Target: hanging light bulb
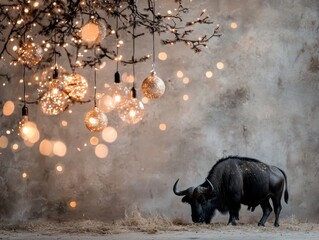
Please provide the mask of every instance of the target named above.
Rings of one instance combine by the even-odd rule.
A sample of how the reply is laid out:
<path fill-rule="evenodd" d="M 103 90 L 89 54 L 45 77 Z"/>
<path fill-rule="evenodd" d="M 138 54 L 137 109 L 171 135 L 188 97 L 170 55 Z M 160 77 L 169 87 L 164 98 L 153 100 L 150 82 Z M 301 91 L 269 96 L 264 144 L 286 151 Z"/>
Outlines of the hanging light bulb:
<path fill-rule="evenodd" d="M 144 95 L 145 96 L 150 99 L 156 99 L 160 97 L 164 94 L 165 90 L 165 84 L 163 80 L 156 75 L 155 68 L 155 15 L 153 15 L 153 31 L 152 35 L 153 39 L 153 61 L 152 66 L 153 68 L 149 76 L 143 81 L 142 86 L 142 91 Z M 156 12 L 155 7 L 155 0 L 153 2 L 153 9 L 154 13 Z"/>
<path fill-rule="evenodd" d="M 40 103 L 43 113 L 47 114 L 48 115 L 57 115 L 67 109 L 69 102 L 69 98 L 67 94 L 62 90 L 62 84 L 63 84 L 60 78 L 59 77 L 58 68 L 56 67 L 53 72 L 53 78 L 51 82 L 50 80 L 48 92 L 47 90 L 40 99 Z"/>
<path fill-rule="evenodd" d="M 82 26 L 81 31 L 81 39 L 85 42 L 91 44 L 97 44 L 101 42 L 105 37 L 107 33 L 106 23 L 100 20 L 90 19 L 86 24 Z"/>
<path fill-rule="evenodd" d="M 22 119 L 19 123 L 19 133 L 22 138 L 26 141 L 29 141 L 30 143 L 34 143 L 38 141 L 40 137 L 40 135 L 36 125 L 34 122 L 29 121 L 28 113 L 28 109 L 26 105 L 26 98 L 25 100 L 26 92 L 25 72 L 25 66 L 23 69 L 23 78 L 24 82 L 23 86 L 24 92 L 24 105 L 22 109 Z"/>
<path fill-rule="evenodd" d="M 108 122 L 107 116 L 101 111 L 96 107 L 94 107 L 91 111 L 86 114 L 85 119 L 85 124 L 88 129 L 89 130 L 93 132 L 101 132 L 107 126 Z"/>
<path fill-rule="evenodd" d="M 88 81 L 81 75 L 76 73 L 72 73 L 70 74 L 64 74 L 63 77 L 63 90 L 72 98 L 78 101 L 83 100 L 88 89 Z"/>
<path fill-rule="evenodd" d="M 150 75 L 143 81 L 142 86 L 142 91 L 144 95 L 145 96 L 150 99 L 156 99 L 160 97 L 164 94 L 165 90 L 165 84 L 163 80 L 157 76 L 155 71 L 151 71 Z"/>
<path fill-rule="evenodd" d="M 143 118 L 144 114 L 144 107 L 143 103 L 136 98 L 136 91 L 134 87 L 131 90 L 131 98 L 125 101 L 125 103 L 119 107 L 118 113 L 120 118 L 124 121 L 130 124 L 135 124 L 139 122 Z"/>
<path fill-rule="evenodd" d="M 129 90 L 126 86 L 121 83 L 120 79 L 120 75 L 118 71 L 115 74 L 115 78 L 113 86 L 110 87 L 107 93 L 112 99 L 109 106 L 111 109 L 113 105 L 114 106 L 113 109 L 116 108 L 120 107 L 128 98 L 129 100 Z"/>
<path fill-rule="evenodd" d="M 85 124 L 88 129 L 89 130 L 93 132 L 99 132 L 103 131 L 104 128 L 107 127 L 108 121 L 106 114 L 104 114 L 97 106 L 96 95 L 96 70 L 97 70 L 94 66 L 94 106 L 93 110 L 92 110 L 86 114 L 85 120 Z M 94 58 L 96 53 L 94 48 Z"/>
<path fill-rule="evenodd" d="M 22 44 L 22 45 L 18 50 L 19 62 L 23 63 L 30 67 L 37 65 L 42 59 L 43 55 L 43 51 L 41 47 L 37 44 L 31 41 L 30 41 Z"/>

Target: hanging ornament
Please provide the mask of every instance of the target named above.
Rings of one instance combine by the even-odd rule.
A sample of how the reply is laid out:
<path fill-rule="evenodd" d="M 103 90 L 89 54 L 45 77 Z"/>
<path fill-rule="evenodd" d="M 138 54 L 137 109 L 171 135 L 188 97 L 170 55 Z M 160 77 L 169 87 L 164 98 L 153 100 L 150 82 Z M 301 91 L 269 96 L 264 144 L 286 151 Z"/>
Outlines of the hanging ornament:
<path fill-rule="evenodd" d="M 63 90 L 72 98 L 78 101 L 83 100 L 84 97 L 87 92 L 88 88 L 88 83 L 86 79 L 81 75 L 76 73 L 71 73 L 73 74 L 64 74 L 63 77 Z"/>
<path fill-rule="evenodd" d="M 90 130 L 92 132 L 100 132 L 107 126 L 108 122 L 107 116 L 101 111 L 96 107 L 94 107 L 91 111 L 86 114 L 85 120 L 85 124 L 89 131 Z"/>
<path fill-rule="evenodd" d="M 48 115 L 57 115 L 67 109 L 69 102 L 69 98 L 67 94 L 62 90 L 63 88 L 63 82 L 60 77 L 59 72 L 57 67 L 55 67 L 52 74 L 52 79 L 49 83 L 49 89 L 42 95 L 40 99 L 40 103 L 43 113 L 47 114 Z"/>
<path fill-rule="evenodd" d="M 101 42 L 105 37 L 107 33 L 106 23 L 101 20 L 94 20 L 94 19 L 89 21 L 84 25 L 82 26 L 81 31 L 81 39 L 85 42 L 91 44 L 97 44 Z"/>
<path fill-rule="evenodd" d="M 150 75 L 143 81 L 142 86 L 142 91 L 144 95 L 145 96 L 150 99 L 156 99 L 160 97 L 164 94 L 165 90 L 165 84 L 163 80 L 157 76 L 155 71 L 151 71 Z"/>
<path fill-rule="evenodd" d="M 131 90 L 131 98 L 125 101 L 125 103 L 119 107 L 118 114 L 121 119 L 129 124 L 135 124 L 139 122 L 143 118 L 144 114 L 144 107 L 143 103 L 136 98 L 136 91 L 134 87 Z"/>
<path fill-rule="evenodd" d="M 153 54 L 153 61 L 152 66 L 153 68 L 149 76 L 143 81 L 142 86 L 142 91 L 145 97 L 149 98 L 150 99 L 156 99 L 160 97 L 164 94 L 165 90 L 165 84 L 163 80 L 156 75 L 155 68 L 155 15 L 153 15 L 153 24 L 152 28 L 153 28 L 152 34 L 153 42 L 152 40 Z M 153 2 L 153 11 L 156 12 L 155 7 L 155 0 Z"/>
<path fill-rule="evenodd" d="M 41 47 L 37 44 L 33 42 L 29 41 L 22 44 L 22 45 L 18 50 L 19 62 L 25 64 L 30 67 L 37 65 L 42 59 L 43 55 L 43 51 Z"/>

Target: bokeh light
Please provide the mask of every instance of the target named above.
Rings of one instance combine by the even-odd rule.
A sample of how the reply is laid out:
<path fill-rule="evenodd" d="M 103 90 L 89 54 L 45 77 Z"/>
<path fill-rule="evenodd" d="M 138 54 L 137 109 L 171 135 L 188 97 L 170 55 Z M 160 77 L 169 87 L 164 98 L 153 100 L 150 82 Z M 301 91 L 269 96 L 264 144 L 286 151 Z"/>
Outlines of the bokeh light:
<path fill-rule="evenodd" d="M 90 138 L 90 141 L 91 145 L 97 145 L 99 143 L 99 139 L 97 137 L 93 136 Z"/>
<path fill-rule="evenodd" d="M 73 200 L 74 201 L 70 201 L 69 204 L 71 208 L 76 208 L 77 206 L 77 202 Z"/>
<path fill-rule="evenodd" d="M 60 164 L 59 163 L 56 167 L 56 169 L 59 173 L 63 172 L 63 166 Z"/>
<path fill-rule="evenodd" d="M 222 62 L 218 62 L 216 65 L 216 67 L 220 70 L 224 68 L 224 63 Z"/>
<path fill-rule="evenodd" d="M 12 149 L 16 151 L 17 150 L 19 149 L 19 144 L 18 143 L 14 143 L 12 146 Z"/>
<path fill-rule="evenodd" d="M 65 156 L 67 151 L 67 148 L 65 144 L 61 141 L 57 141 L 53 143 L 53 153 L 58 156 L 61 157 Z"/>
<path fill-rule="evenodd" d="M 66 127 L 68 124 L 69 123 L 65 120 L 62 120 L 61 122 L 61 126 Z"/>
<path fill-rule="evenodd" d="M 188 101 L 189 99 L 189 97 L 186 93 L 184 96 L 183 94 L 183 99 L 184 101 Z"/>
<path fill-rule="evenodd" d="M 205 74 L 207 78 L 212 78 L 213 76 L 213 72 L 211 71 L 207 71 L 206 74 Z"/>
<path fill-rule="evenodd" d="M 53 151 L 53 145 L 50 140 L 45 139 L 43 140 L 42 140 L 39 146 L 39 151 L 42 155 L 47 156 L 48 156 L 52 155 Z"/>
<path fill-rule="evenodd" d="M 2 135 L 1 137 L 0 135 L 0 148 L 7 148 L 8 144 L 8 138 L 6 136 Z"/>
<path fill-rule="evenodd" d="M 141 100 L 143 104 L 147 104 L 149 101 L 150 100 L 146 97 L 143 97 Z"/>
<path fill-rule="evenodd" d="M 95 148 L 95 153 L 98 158 L 106 158 L 108 154 L 108 147 L 104 144 L 98 144 Z"/>
<path fill-rule="evenodd" d="M 168 57 L 166 52 L 161 52 L 158 54 L 158 58 L 163 61 L 167 60 L 167 56 Z"/>
<path fill-rule="evenodd" d="M 177 71 L 176 75 L 178 78 L 182 78 L 184 75 L 184 73 L 180 70 L 178 71 Z"/>
<path fill-rule="evenodd" d="M 102 132 L 102 136 L 103 140 L 109 143 L 113 143 L 117 138 L 118 135 L 116 129 L 112 127 L 106 127 Z"/>
<path fill-rule="evenodd" d="M 165 131 L 167 128 L 166 124 L 162 123 L 159 125 L 159 129 L 162 131 Z"/>
<path fill-rule="evenodd" d="M 190 80 L 188 77 L 184 77 L 183 80 L 184 85 L 185 84 L 189 84 Z"/>
<path fill-rule="evenodd" d="M 24 172 L 21 174 L 22 178 L 27 178 L 27 176 L 28 176 L 26 172 Z"/>
<path fill-rule="evenodd" d="M 236 22 L 232 22 L 230 26 L 232 29 L 236 29 L 238 26 Z"/>
<path fill-rule="evenodd" d="M 6 101 L 3 106 L 3 115 L 8 116 L 9 116 L 14 112 L 15 106 L 13 102 L 11 101 Z"/>

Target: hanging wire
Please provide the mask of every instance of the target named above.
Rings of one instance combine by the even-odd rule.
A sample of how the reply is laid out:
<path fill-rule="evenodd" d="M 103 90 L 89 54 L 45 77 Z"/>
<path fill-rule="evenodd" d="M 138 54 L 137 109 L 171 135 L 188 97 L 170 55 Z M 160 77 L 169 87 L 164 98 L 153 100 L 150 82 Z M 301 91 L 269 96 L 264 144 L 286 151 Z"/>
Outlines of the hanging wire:
<path fill-rule="evenodd" d="M 136 17 L 134 13 L 133 22 L 133 29 L 132 33 L 133 43 L 133 54 L 132 59 L 133 75 L 133 89 L 135 86 L 135 35 L 136 21 Z"/>
<path fill-rule="evenodd" d="M 152 36 L 153 52 L 153 58 L 152 69 L 154 73 L 155 71 L 155 17 L 156 11 L 155 6 L 156 8 L 155 4 L 155 0 L 153 2 L 153 29 Z"/>
<path fill-rule="evenodd" d="M 26 82 L 25 78 L 26 74 L 25 66 L 23 63 L 23 96 L 24 108 L 26 105 Z"/>
<path fill-rule="evenodd" d="M 94 48 L 94 66 L 93 64 L 94 72 L 94 107 L 97 107 L 96 94 L 97 90 L 96 89 L 96 74 L 97 76 L 95 64 L 96 56 L 96 48 Z"/>
<path fill-rule="evenodd" d="M 117 13 L 116 20 L 116 34 L 115 32 L 116 36 L 116 61 L 117 59 L 116 64 L 116 70 L 118 73 L 119 63 L 119 41 L 118 28 L 119 22 L 118 24 L 119 19 L 117 18 L 119 18 L 118 5 L 117 3 L 117 7 L 116 9 Z"/>

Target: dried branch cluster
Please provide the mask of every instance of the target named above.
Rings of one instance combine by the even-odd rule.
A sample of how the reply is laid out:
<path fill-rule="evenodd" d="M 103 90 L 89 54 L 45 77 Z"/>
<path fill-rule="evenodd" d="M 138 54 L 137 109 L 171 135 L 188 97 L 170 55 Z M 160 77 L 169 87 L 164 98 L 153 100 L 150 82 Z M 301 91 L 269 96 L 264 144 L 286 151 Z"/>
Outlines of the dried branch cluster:
<path fill-rule="evenodd" d="M 100 63 L 102 58 L 107 58 L 113 60 L 116 58 L 115 46 L 111 46 L 106 43 L 109 37 L 114 34 L 118 37 L 128 33 L 131 37 L 138 38 L 148 33 L 152 34 L 153 32 L 166 37 L 160 40 L 164 44 L 174 44 L 180 42 L 184 43 L 196 52 L 200 52 L 210 39 L 220 36 L 218 26 L 213 28 L 211 33 L 193 39 L 191 35 L 195 26 L 201 24 L 212 25 L 213 23 L 203 11 L 195 21 L 185 22 L 182 19 L 189 13 L 189 9 L 183 6 L 182 0 L 175 0 L 176 8 L 170 13 L 163 15 L 154 11 L 154 0 L 149 0 L 138 4 L 137 1 L 131 0 L 19 0 L 6 0 L 1 2 L 0 7 L 0 47 L 0 56 L 3 60 L 9 58 L 11 62 L 16 62 L 18 57 L 12 46 L 16 43 L 19 47 L 25 41 L 25 37 L 29 35 L 32 39 L 42 45 L 43 49 L 49 44 L 51 45 L 46 50 L 44 58 L 37 67 L 44 63 L 53 62 L 55 57 L 64 54 L 67 56 L 71 69 L 79 67 L 78 62 L 81 62 L 80 67 L 91 66 Z M 103 41 L 94 46 L 83 43 L 80 36 L 81 27 L 91 18 L 104 22 L 107 29 L 106 37 Z M 80 50 L 93 48 L 97 46 L 100 50 L 95 57 L 82 57 L 79 59 Z M 147 55 L 137 59 L 120 59 L 121 63 L 126 64 L 130 64 L 140 62 L 147 60 L 151 56 Z M 138 34 L 133 35 L 132 28 L 133 24 L 137 29 L 141 29 Z M 118 17 L 118 30 L 116 32 L 115 21 Z"/>

